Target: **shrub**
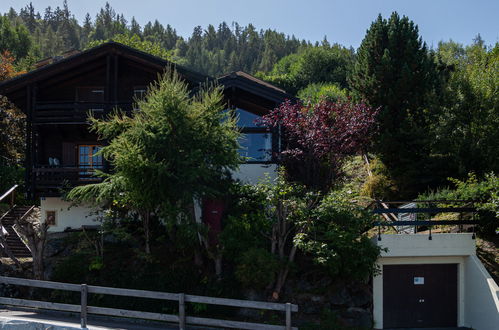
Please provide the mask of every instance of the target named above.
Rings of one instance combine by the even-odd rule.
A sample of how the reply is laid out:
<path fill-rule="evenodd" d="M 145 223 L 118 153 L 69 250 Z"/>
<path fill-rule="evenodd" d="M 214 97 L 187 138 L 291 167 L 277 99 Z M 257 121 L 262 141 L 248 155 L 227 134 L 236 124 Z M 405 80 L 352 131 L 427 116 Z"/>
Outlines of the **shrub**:
<path fill-rule="evenodd" d="M 486 174 L 481 180 L 473 173 L 469 173 L 467 180 L 461 180 L 450 178 L 448 179 L 454 186 L 454 188 L 447 187 L 421 195 L 418 198 L 422 200 L 475 200 L 478 211 L 479 226 L 477 231 L 482 235 L 488 237 L 497 237 L 499 222 L 499 177 L 493 173 Z M 453 203 L 445 203 L 440 206 L 448 206 Z"/>
<path fill-rule="evenodd" d="M 279 268 L 279 262 L 275 256 L 263 248 L 251 248 L 242 255 L 236 269 L 235 275 L 242 285 L 249 288 L 258 289 L 262 289 L 274 282 L 276 274 Z"/>
<path fill-rule="evenodd" d="M 375 219 L 373 214 L 364 208 L 353 204 L 343 193 L 332 192 L 322 200 L 318 207 L 313 210 L 312 219 L 309 219 L 304 231 L 296 235 L 294 242 L 300 249 L 310 254 L 316 263 L 325 267 L 332 277 L 363 280 L 376 271 L 375 264 L 381 250 L 367 236 L 366 232 L 371 228 Z"/>

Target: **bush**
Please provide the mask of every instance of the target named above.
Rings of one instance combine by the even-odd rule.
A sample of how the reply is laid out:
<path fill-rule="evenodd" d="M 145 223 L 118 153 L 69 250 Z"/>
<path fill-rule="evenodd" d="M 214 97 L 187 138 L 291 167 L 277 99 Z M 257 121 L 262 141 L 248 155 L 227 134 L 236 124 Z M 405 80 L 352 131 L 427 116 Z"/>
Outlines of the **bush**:
<path fill-rule="evenodd" d="M 394 181 L 390 176 L 385 166 L 379 159 L 376 158 L 371 161 L 370 166 L 370 171 L 372 172 L 372 176 L 369 176 L 364 184 L 361 188 L 360 195 L 369 197 L 375 199 L 389 199 L 397 195 L 398 190 Z"/>
<path fill-rule="evenodd" d="M 242 285 L 248 288 L 257 289 L 262 289 L 274 282 L 276 273 L 279 268 L 279 262 L 275 256 L 263 248 L 254 248 L 250 249 L 242 255 L 236 269 L 235 275 Z"/>
<path fill-rule="evenodd" d="M 418 198 L 422 200 L 465 200 L 476 201 L 475 205 L 477 206 L 478 212 L 479 227 L 477 231 L 483 236 L 491 238 L 497 237 L 499 222 L 499 177 L 493 173 L 489 173 L 480 179 L 473 173 L 469 173 L 467 180 L 461 180 L 450 178 L 448 179 L 454 186 L 454 188 L 447 187 L 421 195 Z M 444 203 L 439 206 L 452 206 L 452 203 Z"/>
<path fill-rule="evenodd" d="M 375 220 L 374 215 L 363 207 L 357 206 L 350 201 L 342 193 L 332 192 L 322 200 L 318 207 L 313 210 L 312 219 L 308 219 L 308 224 L 305 231 L 296 235 L 294 243 L 302 250 L 310 254 L 316 263 L 325 267 L 332 277 L 363 280 L 376 271 L 375 263 L 380 253 L 380 248 L 373 243 L 366 233 L 372 227 Z"/>

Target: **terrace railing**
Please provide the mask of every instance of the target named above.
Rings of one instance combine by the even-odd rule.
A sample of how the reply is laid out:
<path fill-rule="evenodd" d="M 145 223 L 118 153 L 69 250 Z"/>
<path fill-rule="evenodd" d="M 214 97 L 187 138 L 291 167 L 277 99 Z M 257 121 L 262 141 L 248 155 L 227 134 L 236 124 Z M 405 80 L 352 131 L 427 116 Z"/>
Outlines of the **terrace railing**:
<path fill-rule="evenodd" d="M 477 211 L 475 205 L 475 201 L 461 200 L 425 200 L 421 201 L 376 201 L 371 204 L 373 214 L 383 215 L 385 220 L 392 219 L 399 214 L 427 214 L 427 219 L 422 220 L 418 219 L 409 221 L 402 221 L 398 220 L 390 221 L 379 221 L 374 224 L 378 227 L 378 240 L 381 240 L 381 228 L 384 227 L 415 226 L 415 233 L 418 227 L 424 227 L 429 229 L 429 240 L 432 240 L 432 227 L 437 226 L 456 226 L 471 225 L 473 229 L 473 238 L 475 238 L 474 231 L 475 227 L 478 223 L 475 219 L 475 215 Z M 458 215 L 458 219 L 436 220 L 432 220 L 431 215 L 441 213 L 454 213 Z M 397 207 L 408 203 L 412 203 L 425 206 L 419 207 L 403 208 Z M 439 207 L 433 205 L 446 204 L 452 206 Z M 467 216 L 468 219 L 464 219 L 466 214 Z"/>
<path fill-rule="evenodd" d="M 139 290 L 105 287 L 82 284 L 74 284 L 44 281 L 0 276 L 0 283 L 7 284 L 41 288 L 77 292 L 81 292 L 81 301 L 80 305 L 67 304 L 14 298 L 0 297 L 0 304 L 14 306 L 26 307 L 80 313 L 81 319 L 81 328 L 87 328 L 87 314 L 95 314 L 178 323 L 180 329 L 185 329 L 187 325 L 197 325 L 228 328 L 251 329 L 289 330 L 298 328 L 292 327 L 291 314 L 298 311 L 298 306 L 290 303 L 277 303 L 230 299 L 191 295 L 180 293 L 173 293 Z M 198 303 L 265 310 L 285 312 L 285 326 L 207 318 L 188 316 L 186 314 L 186 303 Z M 178 315 L 146 312 L 111 308 L 87 306 L 88 294 L 98 294 L 157 299 L 178 302 Z"/>

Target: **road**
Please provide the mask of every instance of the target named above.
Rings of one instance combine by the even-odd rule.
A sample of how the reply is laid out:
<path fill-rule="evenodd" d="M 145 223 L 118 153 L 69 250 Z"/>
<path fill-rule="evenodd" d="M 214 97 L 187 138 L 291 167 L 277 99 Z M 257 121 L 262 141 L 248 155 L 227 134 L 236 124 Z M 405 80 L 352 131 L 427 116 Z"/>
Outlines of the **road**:
<path fill-rule="evenodd" d="M 9 329 L 16 329 L 15 324 L 19 326 L 19 329 L 28 329 L 28 322 L 39 323 L 40 325 L 33 324 L 29 329 L 50 329 L 51 325 L 55 329 L 66 330 L 80 328 L 80 319 L 78 314 L 47 311 L 30 309 L 14 308 L 5 309 L 3 305 L 0 309 L 0 327 L 4 325 L 6 321 L 9 321 Z M 162 330 L 178 329 L 178 325 L 169 325 L 164 323 L 144 321 L 140 320 L 122 319 L 111 317 L 105 317 L 92 315 L 88 315 L 87 329 L 92 330 L 102 330 L 106 329 L 117 330 L 133 330 L 164 329 Z M 187 327 L 188 329 L 203 330 L 214 330 L 213 328 L 191 327 Z"/>

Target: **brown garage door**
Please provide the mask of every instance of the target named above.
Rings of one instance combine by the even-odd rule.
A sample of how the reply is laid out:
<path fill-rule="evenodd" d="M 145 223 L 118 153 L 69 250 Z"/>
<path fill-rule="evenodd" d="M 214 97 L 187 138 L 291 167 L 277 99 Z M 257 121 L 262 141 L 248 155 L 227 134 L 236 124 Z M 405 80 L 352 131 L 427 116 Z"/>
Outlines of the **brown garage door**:
<path fill-rule="evenodd" d="M 383 322 L 384 328 L 424 327 L 457 327 L 457 264 L 425 264 L 423 265 L 383 265 Z"/>

